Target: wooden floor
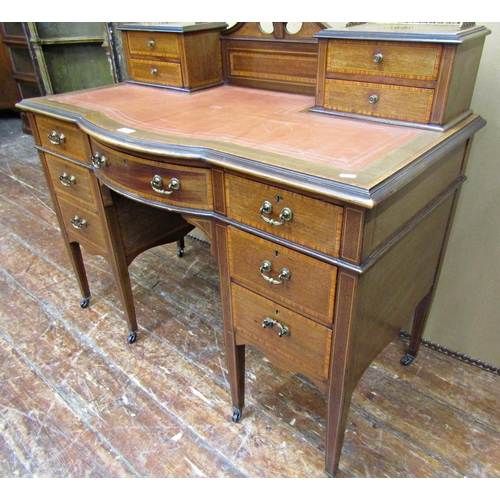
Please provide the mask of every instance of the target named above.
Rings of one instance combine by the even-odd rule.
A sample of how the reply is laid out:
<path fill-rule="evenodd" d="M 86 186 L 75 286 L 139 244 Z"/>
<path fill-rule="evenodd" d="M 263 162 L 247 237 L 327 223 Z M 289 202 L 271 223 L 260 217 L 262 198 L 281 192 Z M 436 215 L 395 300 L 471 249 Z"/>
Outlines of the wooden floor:
<path fill-rule="evenodd" d="M 208 245 L 189 238 L 184 258 L 177 258 L 175 244 L 145 252 L 129 267 L 141 331 L 137 344 L 126 344 L 126 328 L 109 269 L 102 258 L 85 255 L 93 296 L 89 309 L 79 308 L 79 292 L 63 245 L 31 136 L 23 134 L 19 118 L 4 118 L 0 120 L 0 477 L 278 477 L 324 477 L 323 460 L 326 406 L 324 396 L 305 380 L 277 370 L 258 353 L 247 349 L 247 403 L 241 423 L 232 423 L 222 331 L 218 273 Z M 411 367 L 399 365 L 406 344 L 400 338 L 387 348 L 366 371 L 354 395 L 338 476 L 342 477 L 500 477 L 500 377 L 425 347 Z"/>

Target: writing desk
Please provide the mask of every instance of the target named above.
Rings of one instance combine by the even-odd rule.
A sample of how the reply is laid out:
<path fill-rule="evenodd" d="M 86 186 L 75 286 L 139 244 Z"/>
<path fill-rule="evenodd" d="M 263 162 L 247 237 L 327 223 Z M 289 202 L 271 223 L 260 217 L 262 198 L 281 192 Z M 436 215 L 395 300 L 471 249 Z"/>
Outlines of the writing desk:
<path fill-rule="evenodd" d="M 367 367 L 414 313 L 413 331 L 406 363 L 416 355 L 439 270 L 474 134 L 485 124 L 479 116 L 471 114 L 444 131 L 365 121 L 312 112 L 314 96 L 224 85 L 192 93 L 125 82 L 107 87 L 23 101 L 19 107 L 28 112 L 68 251 L 83 295 L 82 307 L 87 307 L 90 293 L 79 245 L 106 258 L 113 271 L 128 324 L 130 344 L 137 340 L 137 326 L 127 267 L 138 254 L 156 245 L 178 241 L 182 256 L 182 238 L 196 226 L 208 235 L 219 266 L 225 340 L 234 423 L 240 420 L 244 406 L 245 346 L 252 345 L 278 367 L 302 374 L 327 395 L 326 473 L 333 476 L 337 470 L 353 389 Z"/>

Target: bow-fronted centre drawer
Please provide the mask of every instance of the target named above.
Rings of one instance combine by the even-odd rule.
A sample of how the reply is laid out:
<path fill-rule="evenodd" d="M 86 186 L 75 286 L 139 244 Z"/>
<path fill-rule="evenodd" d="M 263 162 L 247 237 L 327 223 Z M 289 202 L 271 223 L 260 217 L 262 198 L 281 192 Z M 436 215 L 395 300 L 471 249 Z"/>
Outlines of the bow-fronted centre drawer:
<path fill-rule="evenodd" d="M 110 148 L 92 139 L 91 144 L 93 153 L 91 159 L 91 163 L 98 173 L 99 177 L 106 181 L 114 188 L 142 198 L 152 200 L 170 205 L 203 210 L 212 210 L 213 206 L 211 174 L 209 168 L 181 166 L 168 163 L 138 158 Z"/>

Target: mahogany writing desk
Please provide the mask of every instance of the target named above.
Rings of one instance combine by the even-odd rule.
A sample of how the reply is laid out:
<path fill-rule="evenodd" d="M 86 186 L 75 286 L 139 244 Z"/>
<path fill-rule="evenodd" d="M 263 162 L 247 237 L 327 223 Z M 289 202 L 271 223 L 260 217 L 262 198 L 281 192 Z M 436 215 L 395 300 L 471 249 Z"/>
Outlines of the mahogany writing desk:
<path fill-rule="evenodd" d="M 106 258 L 114 273 L 130 332 L 129 343 L 136 341 L 137 327 L 127 267 L 143 250 L 168 242 L 179 241 L 196 226 L 208 234 L 219 266 L 225 338 L 234 422 L 240 420 L 244 403 L 245 345 L 252 345 L 278 367 L 305 375 L 327 396 L 326 473 L 336 474 L 353 390 L 368 365 L 399 332 L 406 320 L 415 312 L 410 350 L 406 362 L 416 355 L 431 297 L 436 283 L 473 136 L 485 123 L 479 116 L 470 113 L 444 130 L 370 122 L 309 111 L 315 106 L 315 96 L 223 85 L 190 93 L 164 88 L 125 83 L 101 88 L 23 101 L 20 107 L 28 112 L 59 220 L 86 306 L 90 295 L 79 245 Z"/>

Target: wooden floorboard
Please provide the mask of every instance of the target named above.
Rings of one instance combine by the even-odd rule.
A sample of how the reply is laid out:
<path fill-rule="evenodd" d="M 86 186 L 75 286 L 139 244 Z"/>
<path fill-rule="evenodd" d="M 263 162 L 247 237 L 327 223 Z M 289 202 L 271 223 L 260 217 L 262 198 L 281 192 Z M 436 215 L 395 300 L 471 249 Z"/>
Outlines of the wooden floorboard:
<path fill-rule="evenodd" d="M 31 136 L 22 133 L 19 117 L 0 118 L 0 477 L 155 477 L 160 478 L 323 477 L 326 405 L 324 396 L 305 379 L 276 369 L 256 351 L 247 349 L 247 403 L 241 423 L 232 424 L 222 328 L 217 267 L 207 244 L 188 237 L 184 258 L 177 258 L 175 244 L 153 249 L 139 256 L 129 267 L 140 328 L 138 343 L 128 345 L 126 327 L 110 271 L 104 259 L 84 253 L 93 296 L 88 310 L 79 308 L 79 293 L 62 240 Z M 405 349 L 404 339 L 397 339 L 370 365 L 354 394 L 338 477 L 500 477 L 500 377 L 423 346 L 415 363 L 405 368 L 398 363 Z"/>

